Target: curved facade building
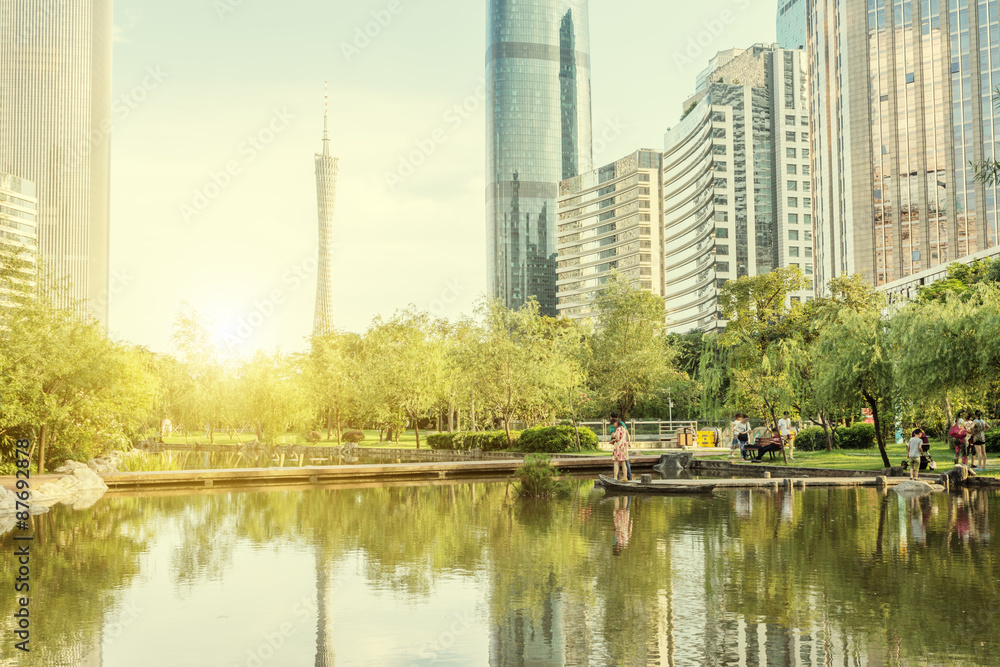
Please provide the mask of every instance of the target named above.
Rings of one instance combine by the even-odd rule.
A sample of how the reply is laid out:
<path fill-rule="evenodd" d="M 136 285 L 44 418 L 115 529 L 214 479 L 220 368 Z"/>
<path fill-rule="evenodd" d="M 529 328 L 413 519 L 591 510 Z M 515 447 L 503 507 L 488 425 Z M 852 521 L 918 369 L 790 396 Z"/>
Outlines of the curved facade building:
<path fill-rule="evenodd" d="M 533 296 L 539 301 L 543 314 L 556 315 L 556 204 L 559 182 L 592 169 L 592 146 L 588 0 L 489 0 L 486 65 L 487 95 L 487 242 L 490 292 L 511 307 L 517 308 Z"/>
<path fill-rule="evenodd" d="M 0 15 L 0 170 L 35 182 L 37 187 L 39 252 L 47 272 L 70 281 L 70 299 L 87 303 L 93 315 L 107 324 L 112 47 L 112 0 L 79 0 L 72 2 L 49 2 L 45 0 L 20 0 L 5 3 Z"/>

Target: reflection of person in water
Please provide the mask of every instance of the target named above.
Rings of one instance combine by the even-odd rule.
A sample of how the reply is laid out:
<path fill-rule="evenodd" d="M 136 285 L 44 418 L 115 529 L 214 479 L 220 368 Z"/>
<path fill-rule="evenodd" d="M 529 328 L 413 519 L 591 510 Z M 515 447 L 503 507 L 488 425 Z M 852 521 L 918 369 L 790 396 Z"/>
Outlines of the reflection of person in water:
<path fill-rule="evenodd" d="M 614 503 L 613 524 L 614 528 L 613 545 L 613 555 L 620 555 L 629 542 L 632 530 L 632 521 L 630 515 L 630 509 L 631 497 L 614 497 Z"/>
<path fill-rule="evenodd" d="M 930 503 L 929 499 L 915 497 L 910 499 L 910 516 L 912 533 L 914 541 L 922 546 L 926 546 L 927 540 L 927 527 L 930 517 Z"/>

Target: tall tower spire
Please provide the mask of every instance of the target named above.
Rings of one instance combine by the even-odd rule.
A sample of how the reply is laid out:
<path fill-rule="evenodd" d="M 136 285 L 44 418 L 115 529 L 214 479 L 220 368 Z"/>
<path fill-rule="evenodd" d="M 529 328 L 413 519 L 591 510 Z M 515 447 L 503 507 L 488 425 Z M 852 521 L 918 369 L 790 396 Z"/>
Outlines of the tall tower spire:
<path fill-rule="evenodd" d="M 329 156 L 329 143 L 328 112 L 328 85 L 325 81 L 324 90 L 324 119 L 323 142 L 323 156 Z"/>
<path fill-rule="evenodd" d="M 322 152 L 314 155 L 317 196 L 318 221 L 319 225 L 318 246 L 317 292 L 313 334 L 319 334 L 333 330 L 333 296 L 332 273 L 333 221 L 339 163 L 338 159 L 331 156 L 329 148 L 328 93 L 325 85 Z"/>

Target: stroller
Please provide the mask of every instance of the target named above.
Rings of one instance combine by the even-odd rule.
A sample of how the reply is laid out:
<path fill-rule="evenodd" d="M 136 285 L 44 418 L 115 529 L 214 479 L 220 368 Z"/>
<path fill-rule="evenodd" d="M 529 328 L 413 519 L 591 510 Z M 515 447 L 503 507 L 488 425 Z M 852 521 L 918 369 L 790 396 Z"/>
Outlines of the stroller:
<path fill-rule="evenodd" d="M 919 471 L 934 470 L 937 468 L 937 464 L 934 460 L 929 451 L 929 445 L 925 445 L 922 450 L 922 453 L 920 458 Z M 901 463 L 901 467 L 903 471 L 907 471 L 909 466 L 909 459 L 903 459 Z"/>

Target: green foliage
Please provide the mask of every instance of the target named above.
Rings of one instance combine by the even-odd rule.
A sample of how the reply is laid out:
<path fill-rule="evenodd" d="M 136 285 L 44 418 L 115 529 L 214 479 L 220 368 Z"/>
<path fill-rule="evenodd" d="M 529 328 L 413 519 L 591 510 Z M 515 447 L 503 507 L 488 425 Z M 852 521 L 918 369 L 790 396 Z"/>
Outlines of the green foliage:
<path fill-rule="evenodd" d="M 946 279 L 936 281 L 919 289 L 918 298 L 922 303 L 935 302 L 943 302 L 953 297 L 968 299 L 975 295 L 974 286 L 982 283 L 995 282 L 1000 268 L 1000 262 L 987 259 L 979 259 L 970 264 L 952 263 L 947 268 L 948 275 Z"/>
<path fill-rule="evenodd" d="M 314 430 L 306 434 L 305 439 L 308 443 L 313 444 L 319 443 L 322 439 L 322 434 L 319 432 Z"/>
<path fill-rule="evenodd" d="M 986 449 L 988 453 L 1000 454 L 1000 429 L 994 429 L 986 432 Z"/>
<path fill-rule="evenodd" d="M 621 274 L 614 273 L 599 293 L 594 304 L 598 317 L 598 328 L 592 339 L 588 376 L 591 393 L 599 399 L 602 412 L 615 412 L 623 417 L 628 417 L 638 402 L 660 394 L 671 379 L 679 375 L 672 365 L 676 354 L 665 332 L 664 306 L 663 299 L 636 287 Z"/>
<path fill-rule="evenodd" d="M 117 466 L 120 472 L 150 472 L 181 469 L 180 464 L 168 453 L 151 453 L 136 449 L 127 452 L 119 459 Z"/>
<path fill-rule="evenodd" d="M 490 431 L 444 433 L 429 435 L 427 441 L 433 450 L 443 450 L 469 451 L 473 449 L 480 449 L 484 451 L 503 451 L 516 448 L 521 432 L 511 431 L 511 439 L 514 446 L 509 446 L 506 431 Z"/>
<path fill-rule="evenodd" d="M 795 446 L 796 450 L 807 451 L 825 451 L 827 446 L 824 428 L 820 427 L 810 427 L 799 430 L 795 438 Z"/>
<path fill-rule="evenodd" d="M 362 442 L 365 438 L 365 432 L 358 430 L 350 430 L 343 433 L 343 438 L 344 442 L 356 444 Z"/>
<path fill-rule="evenodd" d="M 521 432 L 518 442 L 518 449 L 523 452 L 554 453 L 560 453 L 577 451 L 576 435 L 577 431 L 573 426 L 559 425 L 557 426 L 544 426 L 531 428 Z M 592 451 L 598 449 L 598 440 L 596 434 L 588 428 L 578 428 L 580 443 L 582 450 Z"/>
<path fill-rule="evenodd" d="M 857 450 L 870 449 L 876 447 L 876 428 L 871 424 L 859 422 L 849 427 L 837 429 L 837 443 L 840 448 L 845 449 Z"/>
<path fill-rule="evenodd" d="M 556 479 L 558 472 L 551 464 L 551 460 L 546 454 L 530 454 L 525 457 L 524 462 L 517 470 L 515 474 L 518 481 L 519 493 L 522 497 L 529 497 L 533 498 L 563 496 L 568 495 L 570 488 L 569 482 Z"/>

